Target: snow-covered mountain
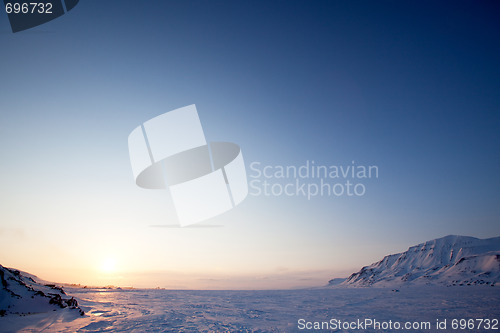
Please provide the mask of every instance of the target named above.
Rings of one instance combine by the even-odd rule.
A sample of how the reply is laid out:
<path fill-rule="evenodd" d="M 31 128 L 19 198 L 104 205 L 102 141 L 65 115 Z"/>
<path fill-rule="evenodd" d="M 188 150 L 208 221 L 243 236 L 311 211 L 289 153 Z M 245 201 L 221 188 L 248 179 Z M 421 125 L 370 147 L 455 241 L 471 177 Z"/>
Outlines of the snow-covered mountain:
<path fill-rule="evenodd" d="M 0 265 L 0 317 L 9 314 L 29 314 L 52 311 L 61 308 L 77 309 L 83 316 L 83 311 L 79 308 L 76 300 L 72 297 L 68 297 L 62 288 L 55 285 L 38 280 L 36 276 Z"/>
<path fill-rule="evenodd" d="M 406 252 L 389 255 L 377 262 L 365 267 L 348 277 L 341 285 L 356 287 L 370 286 L 389 287 L 405 285 L 494 285 L 500 282 L 500 237 L 485 239 L 463 236 L 450 235 L 445 237 L 429 241 L 409 248 Z"/>

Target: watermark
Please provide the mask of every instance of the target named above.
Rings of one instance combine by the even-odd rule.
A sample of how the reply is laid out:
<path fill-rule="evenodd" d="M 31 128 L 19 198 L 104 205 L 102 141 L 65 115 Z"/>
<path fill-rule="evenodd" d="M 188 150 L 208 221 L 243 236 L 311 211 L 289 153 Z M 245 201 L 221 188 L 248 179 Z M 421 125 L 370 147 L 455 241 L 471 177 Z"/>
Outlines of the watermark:
<path fill-rule="evenodd" d="M 298 165 L 265 165 L 260 162 L 253 162 L 250 164 L 249 185 L 250 189 L 249 194 L 253 196 L 290 196 L 305 197 L 308 201 L 317 196 L 340 197 L 344 196 L 351 197 L 360 197 L 365 195 L 367 191 L 367 186 L 366 181 L 370 179 L 378 179 L 379 175 L 379 168 L 375 165 L 364 165 L 358 164 L 354 161 L 346 165 L 329 165 L 317 164 L 313 159 L 312 161 L 306 160 L 304 164 Z"/>
<path fill-rule="evenodd" d="M 348 330 L 352 331 L 357 330 L 415 330 L 420 331 L 433 329 L 432 323 L 429 321 L 411 321 L 403 322 L 388 320 L 378 320 L 373 318 L 369 318 L 352 320 L 343 320 L 332 318 L 327 321 L 308 321 L 304 319 L 299 319 L 297 322 L 297 328 L 300 330 Z"/>
<path fill-rule="evenodd" d="M 266 165 L 257 161 L 250 163 L 250 172 L 247 174 L 240 147 L 236 144 L 228 142 L 215 142 L 207 143 L 195 104 L 165 113 L 147 121 L 133 130 L 128 137 L 129 156 L 135 181 L 139 187 L 150 189 L 169 189 L 181 227 L 201 222 L 224 213 L 242 202 L 248 196 L 273 196 L 304 197 L 308 200 L 318 196 L 339 197 L 361 197 L 367 193 L 367 181 L 379 178 L 379 168 L 375 165 L 364 165 L 354 162 L 343 165 L 325 165 L 317 163 L 313 160 L 306 160 L 302 165 Z"/>
<path fill-rule="evenodd" d="M 140 187 L 148 189 L 169 189 L 181 227 L 203 221 L 228 211 L 243 201 L 248 193 L 246 171 L 240 147 L 234 143 L 226 142 L 215 142 L 207 143 L 195 104 L 165 113 L 147 121 L 133 130 L 128 137 L 128 143 L 131 166 L 136 184 Z"/>
<path fill-rule="evenodd" d="M 374 318 L 369 318 L 350 320 L 343 320 L 334 318 L 324 321 L 310 321 L 302 318 L 297 320 L 297 329 L 313 331 L 318 330 L 347 330 L 351 331 L 360 330 L 378 330 L 385 331 L 389 330 L 424 331 L 455 330 L 461 331 L 468 330 L 472 331 L 481 330 L 499 330 L 499 320 L 496 318 L 491 319 L 485 318 L 470 318 L 436 319 L 433 321 L 406 321 L 378 320 Z"/>
<path fill-rule="evenodd" d="M 63 15 L 73 9 L 78 4 L 79 0 L 37 0 L 33 1 L 19 0 L 4 0 L 4 10 L 8 17 L 12 31 L 14 33 L 32 28 L 48 22 Z"/>

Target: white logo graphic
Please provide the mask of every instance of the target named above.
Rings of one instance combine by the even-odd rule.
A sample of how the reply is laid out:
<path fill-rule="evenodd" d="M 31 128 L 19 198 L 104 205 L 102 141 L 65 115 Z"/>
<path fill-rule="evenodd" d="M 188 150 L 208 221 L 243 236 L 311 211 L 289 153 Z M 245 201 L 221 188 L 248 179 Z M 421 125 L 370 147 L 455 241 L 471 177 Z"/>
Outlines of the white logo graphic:
<path fill-rule="evenodd" d="M 138 186 L 148 189 L 162 189 L 169 188 L 181 227 L 200 222 L 218 215 L 233 208 L 244 200 L 248 193 L 248 188 L 245 167 L 240 147 L 234 143 L 226 142 L 213 142 L 207 144 L 201 123 L 195 105 L 191 105 L 165 113 L 147 121 L 132 131 L 128 139 L 130 159 L 135 181 Z"/>

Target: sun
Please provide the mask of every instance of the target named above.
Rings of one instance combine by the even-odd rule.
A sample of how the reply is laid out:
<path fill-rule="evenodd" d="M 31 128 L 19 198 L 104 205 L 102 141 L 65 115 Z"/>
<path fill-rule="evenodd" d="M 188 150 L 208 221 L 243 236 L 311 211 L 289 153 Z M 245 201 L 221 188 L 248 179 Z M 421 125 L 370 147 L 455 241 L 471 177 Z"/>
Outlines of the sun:
<path fill-rule="evenodd" d="M 108 258 L 103 259 L 101 263 L 100 270 L 105 273 L 111 273 L 115 271 L 116 267 L 116 261 L 115 259 L 111 257 L 106 257 Z"/>

